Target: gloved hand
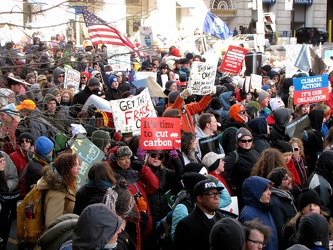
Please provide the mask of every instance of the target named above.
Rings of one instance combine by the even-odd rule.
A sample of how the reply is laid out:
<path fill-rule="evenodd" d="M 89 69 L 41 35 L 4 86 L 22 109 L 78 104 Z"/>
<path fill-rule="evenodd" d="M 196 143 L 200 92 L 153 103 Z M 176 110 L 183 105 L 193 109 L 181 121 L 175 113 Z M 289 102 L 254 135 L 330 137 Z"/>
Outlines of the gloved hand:
<path fill-rule="evenodd" d="M 187 99 L 188 96 L 192 95 L 193 92 L 191 88 L 187 88 L 185 89 L 180 93 L 180 97 L 183 99 Z"/>
<path fill-rule="evenodd" d="M 133 159 L 131 163 L 131 167 L 133 170 L 137 170 L 139 172 L 141 171 L 144 165 L 144 161 L 139 159 L 134 159 L 134 161 Z"/>
<path fill-rule="evenodd" d="M 178 158 L 178 154 L 176 150 L 177 149 L 174 149 L 170 151 L 169 154 L 172 160 L 173 159 L 174 160 Z"/>
<path fill-rule="evenodd" d="M 139 211 L 146 212 L 147 210 L 147 204 L 143 197 L 137 197 L 136 199 L 137 207 Z"/>
<path fill-rule="evenodd" d="M 147 150 L 142 148 L 140 145 L 137 150 L 137 155 L 138 159 L 143 160 L 144 160 L 146 155 L 147 155 Z"/>

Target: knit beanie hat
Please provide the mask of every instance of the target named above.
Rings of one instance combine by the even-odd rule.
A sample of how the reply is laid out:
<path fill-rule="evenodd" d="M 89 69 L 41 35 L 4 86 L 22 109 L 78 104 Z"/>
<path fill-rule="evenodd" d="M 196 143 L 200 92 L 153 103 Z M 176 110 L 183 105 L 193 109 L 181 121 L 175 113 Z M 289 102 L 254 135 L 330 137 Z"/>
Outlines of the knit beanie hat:
<path fill-rule="evenodd" d="M 311 189 L 307 188 L 303 188 L 299 197 L 298 207 L 298 211 L 302 211 L 304 207 L 305 207 L 310 204 L 316 204 L 321 207 L 321 200 L 317 192 Z"/>
<path fill-rule="evenodd" d="M 51 152 L 51 151 L 54 147 L 54 143 L 48 138 L 44 136 L 40 136 L 36 141 L 35 149 L 36 153 L 37 153 L 41 155 L 46 155 Z"/>
<path fill-rule="evenodd" d="M 246 236 L 246 232 L 243 226 L 238 220 L 230 218 L 223 218 L 215 223 L 210 233 L 209 239 L 210 245 L 210 250 L 220 250 L 222 245 L 224 249 L 234 250 L 242 250 L 245 243 Z"/>
<path fill-rule="evenodd" d="M 271 180 L 274 184 L 274 187 L 278 188 L 281 184 L 283 179 L 286 175 L 288 173 L 286 169 L 283 167 L 278 167 L 274 169 L 269 173 L 267 179 Z"/>
<path fill-rule="evenodd" d="M 86 207 L 81 214 L 78 220 L 72 236 L 73 244 L 73 249 L 103 249 L 104 247 L 118 231 L 122 223 L 122 219 L 113 212 L 107 205 L 100 203 L 96 204 L 93 204 Z"/>
<path fill-rule="evenodd" d="M 329 249 L 329 227 L 326 218 L 322 215 L 313 212 L 302 216 L 297 220 L 296 225 L 296 231 L 290 239 L 290 244 L 298 243 L 303 245 L 311 249 Z"/>
<path fill-rule="evenodd" d="M 276 143 L 275 147 L 281 152 L 284 153 L 288 152 L 292 152 L 293 150 L 291 144 L 290 144 L 286 141 L 282 140 L 278 140 Z"/>
<path fill-rule="evenodd" d="M 200 163 L 189 163 L 184 166 L 184 172 L 192 172 L 201 173 L 201 172 L 206 170 L 207 173 L 207 171 L 206 166 L 204 164 Z"/>
<path fill-rule="evenodd" d="M 165 85 L 165 89 L 170 89 L 170 87 L 171 87 L 173 83 L 176 83 L 174 82 L 176 81 L 170 80 L 166 82 Z"/>
<path fill-rule="evenodd" d="M 33 144 L 34 146 L 34 141 L 35 141 L 33 137 L 30 133 L 26 132 L 22 133 L 19 135 L 17 142 L 18 140 L 18 143 L 20 143 L 24 140 L 23 139 L 29 140 L 32 146 Z"/>
<path fill-rule="evenodd" d="M 249 136 L 249 137 L 253 138 L 253 137 L 250 131 L 247 129 L 243 127 L 242 127 L 238 129 L 236 133 L 236 141 L 238 142 L 241 138 L 245 136 Z"/>
<path fill-rule="evenodd" d="M 104 150 L 104 149 L 107 144 L 111 142 L 111 138 L 108 132 L 107 132 L 103 130 L 97 130 L 93 132 L 91 138 L 92 143 L 93 143 L 99 148 L 102 150 Z"/>
<path fill-rule="evenodd" d="M 259 97 L 258 98 L 258 103 L 259 103 L 269 96 L 269 93 L 267 91 L 263 90 L 259 92 L 258 93 Z"/>
<path fill-rule="evenodd" d="M 132 152 L 130 148 L 127 146 L 120 146 L 117 150 L 115 154 L 115 157 L 118 159 L 128 156 L 130 157 L 132 156 Z"/>
<path fill-rule="evenodd" d="M 207 180 L 207 177 L 201 174 L 193 172 L 184 173 L 184 174 L 182 178 L 185 190 L 193 197 L 193 193 L 194 187 L 197 183 L 203 180 Z"/>
<path fill-rule="evenodd" d="M 178 96 L 179 96 L 180 92 L 178 91 L 172 91 L 174 92 L 170 92 L 168 96 L 168 99 L 169 103 L 174 103 Z"/>
<path fill-rule="evenodd" d="M 58 94 L 61 94 L 60 90 L 57 88 L 52 88 L 47 92 L 49 93 L 56 97 Z"/>
<path fill-rule="evenodd" d="M 330 107 L 324 104 L 319 104 L 316 108 L 316 109 L 321 110 L 324 112 L 324 116 L 327 120 L 329 118 L 331 113 L 330 111 Z"/>
<path fill-rule="evenodd" d="M 100 83 L 98 79 L 99 78 L 93 77 L 91 77 L 88 82 L 88 87 L 100 87 L 101 84 Z"/>
<path fill-rule="evenodd" d="M 17 111 L 16 107 L 14 103 L 10 103 L 12 104 L 9 104 L 1 108 L 1 111 L 6 113 L 8 115 L 12 117 L 13 118 L 18 115 L 18 109 Z"/>

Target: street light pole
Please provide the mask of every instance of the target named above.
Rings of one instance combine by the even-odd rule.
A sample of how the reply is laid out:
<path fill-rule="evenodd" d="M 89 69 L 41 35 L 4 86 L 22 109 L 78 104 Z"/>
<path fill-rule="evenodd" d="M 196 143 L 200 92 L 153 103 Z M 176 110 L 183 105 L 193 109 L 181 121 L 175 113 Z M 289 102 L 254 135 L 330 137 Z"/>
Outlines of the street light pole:
<path fill-rule="evenodd" d="M 263 7 L 262 0 L 256 0 L 257 2 L 257 14 L 258 20 L 256 26 L 257 40 L 257 44 L 259 48 L 259 52 L 264 52 L 265 38 L 265 31 L 263 11 Z"/>

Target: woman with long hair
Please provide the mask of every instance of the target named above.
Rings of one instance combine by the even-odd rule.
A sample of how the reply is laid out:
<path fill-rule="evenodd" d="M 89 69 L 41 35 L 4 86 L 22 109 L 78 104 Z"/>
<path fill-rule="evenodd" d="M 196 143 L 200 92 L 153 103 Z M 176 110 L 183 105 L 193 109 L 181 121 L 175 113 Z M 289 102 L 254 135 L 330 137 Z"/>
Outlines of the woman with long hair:
<path fill-rule="evenodd" d="M 77 183 L 76 180 L 78 176 L 80 169 L 80 164 L 77 153 L 63 153 L 57 157 L 54 161 L 48 165 L 44 165 L 42 178 L 38 180 L 37 185 L 37 189 L 45 191 L 44 202 L 44 208 L 45 222 L 46 228 L 59 217 L 64 214 L 73 213 L 74 206 L 75 202 L 75 195 L 77 187 Z"/>
<path fill-rule="evenodd" d="M 267 178 L 269 174 L 273 169 L 277 167 L 282 166 L 286 167 L 286 164 L 282 154 L 280 151 L 274 148 L 268 148 L 263 151 L 258 159 L 258 160 L 253 167 L 251 172 L 251 176 L 259 176 L 265 178 Z"/>
<path fill-rule="evenodd" d="M 290 139 L 289 142 L 291 144 L 293 152 L 292 154 L 292 158 L 294 162 L 294 165 L 299 175 L 301 183 L 303 187 L 306 185 L 308 175 L 307 170 L 307 163 L 305 158 L 304 149 L 303 143 L 301 139 L 294 137 Z"/>
<path fill-rule="evenodd" d="M 197 148 L 198 142 L 196 139 L 196 135 L 190 132 L 184 132 L 182 133 L 181 142 L 181 151 L 179 154 L 179 156 L 184 166 L 188 164 L 189 163 L 196 163 L 200 162 L 199 158 L 197 157 L 195 149 Z"/>
<path fill-rule="evenodd" d="M 93 164 L 88 173 L 88 179 L 85 185 L 80 188 L 76 194 L 76 199 L 73 213 L 80 215 L 83 210 L 90 204 L 99 203 L 103 201 L 103 198 L 108 188 L 112 187 L 116 183 L 116 179 L 114 175 L 113 171 L 109 165 L 105 162 L 99 162 Z"/>

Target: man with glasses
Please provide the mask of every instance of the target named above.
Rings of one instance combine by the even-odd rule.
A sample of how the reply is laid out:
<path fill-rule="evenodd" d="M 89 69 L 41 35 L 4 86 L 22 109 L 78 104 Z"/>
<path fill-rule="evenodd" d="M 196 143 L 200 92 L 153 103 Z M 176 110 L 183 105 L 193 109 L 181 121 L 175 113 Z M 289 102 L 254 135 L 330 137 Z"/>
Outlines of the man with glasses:
<path fill-rule="evenodd" d="M 253 250 L 264 249 L 265 246 L 271 235 L 271 228 L 268 226 L 263 225 L 260 220 L 257 218 L 253 220 L 245 222 L 244 224 L 246 231 L 246 237 L 245 250 Z"/>
<path fill-rule="evenodd" d="M 220 198 L 219 199 L 220 192 L 224 187 L 219 187 L 213 182 L 209 180 L 204 180 L 197 183 L 194 188 L 193 194 L 196 205 L 192 213 L 180 221 L 177 225 L 175 232 L 174 239 L 174 243 L 175 249 L 184 250 L 195 250 L 210 249 L 209 238 L 210 232 L 212 228 L 216 222 L 224 217 L 223 213 L 220 211 L 218 209 Z"/>
<path fill-rule="evenodd" d="M 52 83 L 56 85 L 57 87 L 61 87 L 63 90 L 64 86 L 64 82 L 65 72 L 63 69 L 59 68 L 55 68 L 53 72 L 53 78 Z"/>

